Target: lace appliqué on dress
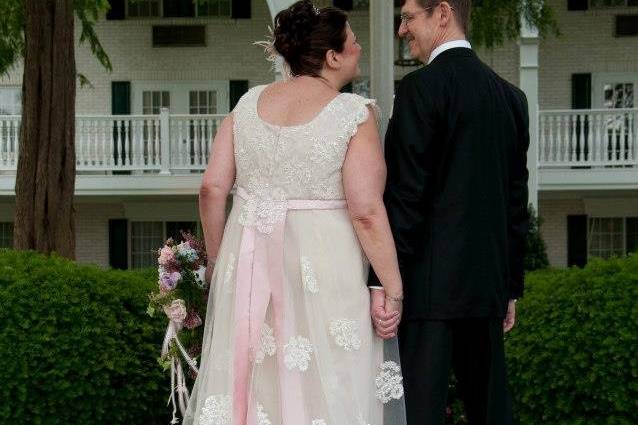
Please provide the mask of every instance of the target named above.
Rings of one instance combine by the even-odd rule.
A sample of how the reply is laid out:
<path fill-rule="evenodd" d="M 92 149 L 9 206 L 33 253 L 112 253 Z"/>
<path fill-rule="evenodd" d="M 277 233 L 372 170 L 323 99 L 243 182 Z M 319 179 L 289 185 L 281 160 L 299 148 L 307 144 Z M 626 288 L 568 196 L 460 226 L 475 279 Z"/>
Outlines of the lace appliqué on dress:
<path fill-rule="evenodd" d="M 259 403 L 257 403 L 257 415 L 258 425 L 272 425 L 272 423 L 269 418 L 267 414 L 264 410 L 264 406 Z"/>
<path fill-rule="evenodd" d="M 311 425 L 326 425 L 326 421 L 322 419 L 314 419 Z"/>
<path fill-rule="evenodd" d="M 337 345 L 341 347 L 346 351 L 350 351 L 359 350 L 361 346 L 361 340 L 358 334 L 358 326 L 357 321 L 345 319 L 332 320 L 329 329 L 330 335 L 334 338 Z"/>
<path fill-rule="evenodd" d="M 277 187 L 273 187 L 266 181 L 254 179 L 250 182 L 246 188 L 248 193 L 239 218 L 240 225 L 249 226 L 255 226 L 260 233 L 271 234 L 275 225 L 283 221 L 287 212 L 287 207 L 286 194 L 284 190 Z"/>
<path fill-rule="evenodd" d="M 375 380 L 376 391 L 375 393 L 377 398 L 383 403 L 387 403 L 393 399 L 397 400 L 402 398 L 404 393 L 403 383 L 403 379 L 399 365 L 393 361 L 386 361 L 380 365 L 380 371 Z"/>
<path fill-rule="evenodd" d="M 199 420 L 201 425 L 231 425 L 231 395 L 214 395 L 207 398 L 201 412 Z"/>
<path fill-rule="evenodd" d="M 302 336 L 298 336 L 296 337 L 291 337 L 288 343 L 284 347 L 284 362 L 287 368 L 290 370 L 298 369 L 300 371 L 307 371 L 313 350 L 309 339 Z"/>
<path fill-rule="evenodd" d="M 262 364 L 265 359 L 266 355 L 271 356 L 275 355 L 276 351 L 276 346 L 274 334 L 273 329 L 265 323 L 264 323 L 262 327 L 261 334 L 261 344 L 259 348 L 255 354 L 255 358 L 254 362 L 257 364 Z"/>
<path fill-rule="evenodd" d="M 231 295 L 233 291 L 232 278 L 235 268 L 236 256 L 230 252 L 227 265 L 224 276 L 223 283 L 223 288 L 224 292 Z"/>
<path fill-rule="evenodd" d="M 318 284 L 311 261 L 310 261 L 309 257 L 303 256 L 301 258 L 302 278 L 303 284 L 305 289 L 310 293 L 315 294 L 319 292 Z"/>

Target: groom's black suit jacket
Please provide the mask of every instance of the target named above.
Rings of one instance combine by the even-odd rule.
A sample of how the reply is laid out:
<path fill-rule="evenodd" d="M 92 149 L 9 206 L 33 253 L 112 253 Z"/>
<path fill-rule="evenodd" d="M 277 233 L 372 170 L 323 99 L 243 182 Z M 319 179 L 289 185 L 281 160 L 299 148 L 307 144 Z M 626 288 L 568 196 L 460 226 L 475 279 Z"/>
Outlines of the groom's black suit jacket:
<path fill-rule="evenodd" d="M 523 290 L 523 262 L 528 224 L 528 201 L 526 155 L 529 143 L 527 101 L 524 93 L 498 76 L 468 48 L 454 48 L 443 52 L 429 65 L 406 76 L 400 83 L 385 141 L 385 148 L 388 176 L 384 198 L 396 245 L 404 288 L 404 318 L 409 319 L 441 320 L 477 317 L 504 317 L 508 299 L 521 297 Z M 368 285 L 379 285 L 379 281 L 371 270 Z"/>

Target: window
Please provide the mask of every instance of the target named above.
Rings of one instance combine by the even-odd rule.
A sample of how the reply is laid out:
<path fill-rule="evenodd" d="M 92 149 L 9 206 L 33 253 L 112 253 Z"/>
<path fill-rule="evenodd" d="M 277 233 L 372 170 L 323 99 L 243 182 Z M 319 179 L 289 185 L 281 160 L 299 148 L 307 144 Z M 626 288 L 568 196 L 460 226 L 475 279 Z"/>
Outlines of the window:
<path fill-rule="evenodd" d="M 366 98 L 370 98 L 370 79 L 366 77 L 362 77 L 357 79 L 352 82 L 352 92 Z"/>
<path fill-rule="evenodd" d="M 161 248 L 169 237 L 178 242 L 182 240 L 181 235 L 181 231 L 189 232 L 201 238 L 201 227 L 198 222 L 194 221 L 169 222 L 155 221 L 133 221 L 131 224 L 131 267 L 135 269 L 151 267 L 157 267 L 157 250 Z"/>
<path fill-rule="evenodd" d="M 0 222 L 0 248 L 13 248 L 13 230 L 14 226 L 12 222 Z"/>
<path fill-rule="evenodd" d="M 157 17 L 161 17 L 160 4 L 160 0 L 129 0 L 127 3 L 128 8 L 128 12 L 127 16 L 135 18 Z"/>
<path fill-rule="evenodd" d="M 142 113 L 146 115 L 149 114 L 155 115 L 159 114 L 162 107 L 170 108 L 170 93 L 167 91 L 143 91 L 142 95 L 143 97 L 143 111 Z"/>
<path fill-rule="evenodd" d="M 0 88 L 0 115 L 21 115 L 21 88 L 12 87 L 10 88 Z"/>
<path fill-rule="evenodd" d="M 132 268 L 136 268 L 157 267 L 157 251 L 163 244 L 165 240 L 164 235 L 163 222 L 131 222 L 131 262 Z"/>
<path fill-rule="evenodd" d="M 231 0 L 209 0 L 206 2 L 199 2 L 197 8 L 197 16 L 212 16 L 227 17 L 231 15 Z"/>
<path fill-rule="evenodd" d="M 590 0 L 590 8 L 606 8 L 623 7 L 627 7 L 638 6 L 638 0 Z"/>
<path fill-rule="evenodd" d="M 638 15 L 619 15 L 615 16 L 615 37 L 627 37 L 638 36 Z"/>
<path fill-rule="evenodd" d="M 593 217 L 589 219 L 589 226 L 588 257 L 595 257 L 608 258 L 614 256 L 622 256 L 638 250 L 638 217 L 627 217 L 629 218 L 617 217 L 612 218 L 606 217 Z"/>
<path fill-rule="evenodd" d="M 633 108 L 634 104 L 634 84 L 630 82 L 625 83 L 605 84 L 604 87 L 604 104 L 605 108 L 613 109 L 622 108 Z"/>
<path fill-rule="evenodd" d="M 217 91 L 189 91 L 189 108 L 190 114 L 217 114 Z"/>
<path fill-rule="evenodd" d="M 152 28 L 152 43 L 153 47 L 199 47 L 206 46 L 206 25 L 159 25 Z"/>

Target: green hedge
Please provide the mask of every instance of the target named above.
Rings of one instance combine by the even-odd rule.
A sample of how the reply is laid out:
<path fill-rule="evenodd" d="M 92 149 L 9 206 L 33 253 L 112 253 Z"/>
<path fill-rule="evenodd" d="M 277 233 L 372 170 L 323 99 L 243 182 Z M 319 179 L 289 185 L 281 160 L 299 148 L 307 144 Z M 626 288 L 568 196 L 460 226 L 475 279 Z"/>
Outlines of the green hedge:
<path fill-rule="evenodd" d="M 13 425 L 96 424 L 164 424 L 170 422 L 166 405 L 169 385 L 157 363 L 164 327 L 163 320 L 151 320 L 145 313 L 148 301 L 147 295 L 157 284 L 151 272 L 104 271 L 96 267 L 80 265 L 57 257 L 49 258 L 30 252 L 0 251 L 0 358 L 2 362 L 0 369 L 0 423 Z"/>
<path fill-rule="evenodd" d="M 585 269 L 552 270 L 540 271 L 528 274 L 526 280 L 526 295 L 517 304 L 519 322 L 514 330 L 506 336 L 509 378 L 514 398 L 514 409 L 521 425 L 549 424 L 554 425 L 634 425 L 638 423 L 638 255 L 623 259 L 593 260 Z"/>

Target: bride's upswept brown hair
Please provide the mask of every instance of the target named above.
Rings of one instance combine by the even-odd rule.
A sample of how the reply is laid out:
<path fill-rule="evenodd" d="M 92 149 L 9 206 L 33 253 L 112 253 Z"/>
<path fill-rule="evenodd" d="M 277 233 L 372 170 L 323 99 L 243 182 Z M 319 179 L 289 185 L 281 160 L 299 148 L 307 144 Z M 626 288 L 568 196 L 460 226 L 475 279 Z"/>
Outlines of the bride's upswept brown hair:
<path fill-rule="evenodd" d="M 282 55 L 289 66 L 293 76 L 318 76 L 324 64 L 326 52 L 332 50 L 342 53 L 347 36 L 346 31 L 347 15 L 339 9 L 330 7 L 317 9 L 310 0 L 301 0 L 276 15 L 274 21 L 274 46 L 278 53 Z"/>

